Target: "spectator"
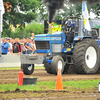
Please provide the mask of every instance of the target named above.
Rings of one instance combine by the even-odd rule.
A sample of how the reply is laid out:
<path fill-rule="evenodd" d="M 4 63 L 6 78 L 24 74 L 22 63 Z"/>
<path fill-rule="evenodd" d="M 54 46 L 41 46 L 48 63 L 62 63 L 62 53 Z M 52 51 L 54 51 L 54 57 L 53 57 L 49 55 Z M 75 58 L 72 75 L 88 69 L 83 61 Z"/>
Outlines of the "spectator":
<path fill-rule="evenodd" d="M 23 54 L 29 54 L 32 53 L 32 52 L 35 53 L 36 50 L 35 41 L 34 41 L 34 33 L 32 33 L 33 38 L 31 37 L 31 38 L 27 38 L 26 40 L 24 37 L 23 39 L 19 40 L 19 38 L 12 39 L 12 38 L 6 38 L 6 39 L 2 38 L 2 47 L 1 47 L 2 48 L 4 44 L 6 44 L 6 42 L 8 42 L 8 45 L 9 45 L 7 53 L 2 52 L 2 54 L 12 54 L 13 55 L 17 53 L 21 53 L 22 52 Z M 6 41 L 6 40 L 8 40 Z M 13 53 L 15 53 L 13 54 Z M 32 38 L 32 39 L 31 38 Z M 3 50 L 3 49 L 2 49 Z"/>
<path fill-rule="evenodd" d="M 32 47 L 31 49 L 32 46 L 31 39 L 28 39 L 29 46 L 27 52 L 27 54 L 31 54 L 32 52 Z"/>
<path fill-rule="evenodd" d="M 23 45 L 25 42 L 25 38 L 23 38 L 22 41 Z"/>
<path fill-rule="evenodd" d="M 15 38 L 15 43 L 13 45 L 13 53 L 21 53 L 21 46 L 19 42 L 18 43 L 19 39 L 17 38 Z"/>
<path fill-rule="evenodd" d="M 1 49 L 2 55 L 6 55 L 8 53 L 9 43 L 7 42 L 7 38 L 5 38 L 4 41 L 5 42 L 1 44 L 2 50 Z"/>
<path fill-rule="evenodd" d="M 33 41 L 34 37 L 34 33 L 30 34 L 32 35 L 31 38 Z"/>
<path fill-rule="evenodd" d="M 4 43 L 4 39 L 5 40 L 3 37 L 1 43 Z"/>
<path fill-rule="evenodd" d="M 21 39 L 20 41 L 20 45 L 22 43 L 24 43 L 24 39 Z"/>
<path fill-rule="evenodd" d="M 36 53 L 36 49 L 35 40 L 33 39 L 31 48 L 32 48 L 33 53 Z"/>
<path fill-rule="evenodd" d="M 27 40 L 29 39 L 25 39 L 24 41 L 24 45 L 22 53 L 25 54 L 26 54 L 29 47 L 29 44 Z"/>
<path fill-rule="evenodd" d="M 8 38 L 9 48 L 8 49 L 9 53 L 12 53 L 12 44 L 10 38 Z"/>
<path fill-rule="evenodd" d="M 16 42 L 14 41 L 16 40 L 12 39 L 11 40 L 12 45 Z"/>
<path fill-rule="evenodd" d="M 22 52 L 24 47 L 24 43 L 20 43 L 21 45 L 21 52 Z"/>
<path fill-rule="evenodd" d="M 17 37 L 18 43 L 20 43 L 20 39 L 18 38 Z"/>

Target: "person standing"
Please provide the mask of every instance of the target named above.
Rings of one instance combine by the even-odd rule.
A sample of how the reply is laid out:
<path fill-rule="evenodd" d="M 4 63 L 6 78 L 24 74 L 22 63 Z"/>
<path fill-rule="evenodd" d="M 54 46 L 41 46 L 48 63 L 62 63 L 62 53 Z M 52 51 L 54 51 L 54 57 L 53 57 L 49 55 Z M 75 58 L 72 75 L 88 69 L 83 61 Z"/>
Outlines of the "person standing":
<path fill-rule="evenodd" d="M 4 43 L 4 40 L 6 39 L 2 38 L 1 41 L 1 43 Z"/>
<path fill-rule="evenodd" d="M 29 46 L 27 52 L 27 54 L 31 54 L 32 52 L 32 47 L 31 38 L 29 38 L 28 41 Z"/>
<path fill-rule="evenodd" d="M 32 35 L 31 38 L 32 41 L 34 38 L 34 33 L 30 34 Z"/>
<path fill-rule="evenodd" d="M 31 47 L 34 55 L 35 52 L 36 54 L 36 49 L 35 40 L 33 39 Z"/>
<path fill-rule="evenodd" d="M 22 54 L 27 54 L 27 51 L 29 47 L 28 39 L 25 39 L 24 42 L 23 51 L 22 49 Z"/>
<path fill-rule="evenodd" d="M 14 53 L 21 53 L 21 46 L 19 42 L 17 41 L 20 39 L 16 38 L 15 39 L 15 43 L 13 45 L 13 50 L 12 48 L 13 52 Z"/>
<path fill-rule="evenodd" d="M 5 38 L 4 41 L 5 42 L 1 44 L 2 50 L 1 48 L 2 55 L 6 55 L 8 53 L 9 43 L 7 42 L 7 38 Z"/>
<path fill-rule="evenodd" d="M 8 54 L 12 53 L 12 46 L 11 39 L 9 37 L 8 40 L 9 45 L 8 52 L 9 50 Z"/>

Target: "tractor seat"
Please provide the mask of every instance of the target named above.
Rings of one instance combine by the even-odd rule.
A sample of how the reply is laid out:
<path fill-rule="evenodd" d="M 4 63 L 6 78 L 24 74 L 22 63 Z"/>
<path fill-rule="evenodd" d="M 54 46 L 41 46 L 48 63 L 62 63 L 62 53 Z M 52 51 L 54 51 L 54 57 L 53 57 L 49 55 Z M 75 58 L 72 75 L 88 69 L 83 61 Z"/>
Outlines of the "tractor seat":
<path fill-rule="evenodd" d="M 94 28 L 91 32 L 91 34 L 93 38 L 93 39 L 97 39 L 98 38 L 98 34 L 96 29 L 95 31 Z"/>

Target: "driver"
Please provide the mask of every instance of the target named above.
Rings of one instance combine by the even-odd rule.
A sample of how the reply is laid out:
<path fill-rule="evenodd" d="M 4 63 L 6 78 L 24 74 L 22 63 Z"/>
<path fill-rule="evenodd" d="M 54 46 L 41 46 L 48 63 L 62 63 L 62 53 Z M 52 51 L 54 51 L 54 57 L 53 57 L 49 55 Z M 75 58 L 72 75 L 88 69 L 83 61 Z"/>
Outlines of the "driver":
<path fill-rule="evenodd" d="M 65 31 L 66 39 L 66 43 L 72 43 L 74 38 L 74 33 L 72 32 L 73 28 L 71 25 L 71 21 L 66 21 L 65 24 Z"/>
<path fill-rule="evenodd" d="M 65 24 L 65 34 L 72 32 L 71 31 L 71 21 L 66 21 Z"/>

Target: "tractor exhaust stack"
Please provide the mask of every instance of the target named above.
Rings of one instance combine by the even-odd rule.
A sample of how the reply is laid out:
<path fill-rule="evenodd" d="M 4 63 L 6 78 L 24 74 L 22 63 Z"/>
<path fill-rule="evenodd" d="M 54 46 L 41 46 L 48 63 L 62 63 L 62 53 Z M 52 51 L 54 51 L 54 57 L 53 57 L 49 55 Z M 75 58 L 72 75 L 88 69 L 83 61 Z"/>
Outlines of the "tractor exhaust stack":
<path fill-rule="evenodd" d="M 53 24 L 49 23 L 49 34 L 52 34 L 52 25 Z"/>

